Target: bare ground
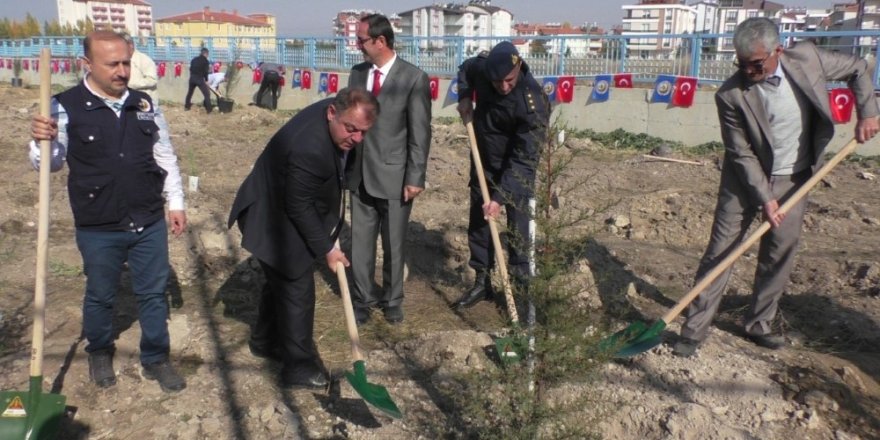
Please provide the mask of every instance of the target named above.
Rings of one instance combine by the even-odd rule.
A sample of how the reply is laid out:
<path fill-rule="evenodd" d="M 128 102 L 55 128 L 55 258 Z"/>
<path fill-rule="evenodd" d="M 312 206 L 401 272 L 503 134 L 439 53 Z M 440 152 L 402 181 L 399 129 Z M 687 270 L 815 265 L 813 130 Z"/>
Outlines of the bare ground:
<path fill-rule="evenodd" d="M 66 171 L 53 176 L 44 390 L 65 394 L 70 409 L 60 437 L 68 439 L 228 439 L 321 438 L 394 439 L 460 437 L 461 410 L 443 391 L 453 375 L 497 366 L 484 353 L 493 333 L 505 326 L 504 314 L 488 302 L 457 314 L 447 307 L 472 280 L 467 265 L 466 224 L 468 147 L 461 125 L 435 123 L 428 189 L 416 202 L 410 230 L 405 324 L 390 328 L 377 318 L 361 330 L 371 381 L 386 386 L 406 416 L 396 421 L 371 410 L 343 380 L 326 392 L 282 391 L 277 384 L 278 365 L 252 356 L 246 344 L 262 279 L 246 252 L 239 247 L 239 233 L 224 226 L 235 191 L 268 139 L 291 114 L 238 106 L 232 114 L 206 114 L 166 104 L 183 174 L 200 176 L 199 190 L 187 192 L 189 232 L 170 243 L 174 276 L 169 289 L 173 359 L 187 376 L 188 388 L 179 394 L 166 394 L 141 375 L 138 359 L 139 326 L 126 278 L 117 305 L 118 348 L 115 363 L 120 383 L 107 391 L 90 385 L 80 332 L 83 278 L 65 186 Z M 878 173 L 877 160 L 844 163 L 812 194 L 797 266 L 782 303 L 779 323 L 790 345 L 774 353 L 754 346 L 740 336 L 737 326 L 747 306 L 756 256 L 754 250 L 740 259 L 710 338 L 693 359 L 675 358 L 666 344 L 633 359 L 601 365 L 598 380 L 569 383 L 548 391 L 556 399 L 593 392 L 597 407 L 584 409 L 584 420 L 600 420 L 589 427 L 606 438 L 691 439 L 716 438 L 749 439 L 789 438 L 828 439 L 880 438 L 880 258 L 880 199 L 878 181 L 863 173 Z M 706 163 L 701 166 L 645 160 L 635 149 L 610 151 L 587 140 L 569 139 L 571 145 L 589 152 L 570 169 L 575 178 L 589 177 L 589 184 L 559 200 L 563 208 L 593 208 L 596 213 L 585 229 L 595 230 L 581 264 L 595 277 L 595 306 L 624 303 L 648 322 L 662 315 L 691 285 L 693 272 L 707 239 L 718 180 L 717 152 L 688 158 Z M 0 390 L 23 389 L 27 387 L 36 237 L 37 176 L 25 159 L 29 117 L 36 109 L 37 91 L 0 86 L 0 175 L 0 363 Z M 316 336 L 324 361 L 337 374 L 350 367 L 348 344 L 334 276 L 323 270 L 319 273 Z M 678 322 L 669 325 L 668 340 L 678 329 Z"/>

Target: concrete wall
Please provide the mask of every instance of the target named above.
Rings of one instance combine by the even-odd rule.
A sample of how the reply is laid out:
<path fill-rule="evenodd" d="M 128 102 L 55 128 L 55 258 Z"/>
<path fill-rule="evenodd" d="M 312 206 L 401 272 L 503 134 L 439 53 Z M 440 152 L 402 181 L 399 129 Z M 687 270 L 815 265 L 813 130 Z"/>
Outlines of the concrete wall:
<path fill-rule="evenodd" d="M 693 106 L 689 108 L 672 107 L 666 104 L 649 102 L 651 90 L 647 89 L 612 89 L 610 100 L 601 103 L 587 102 L 592 90 L 589 86 L 580 85 L 575 87 L 573 103 L 554 105 L 554 119 L 572 129 L 590 129 L 600 132 L 606 132 L 621 128 L 632 133 L 646 133 L 650 135 L 691 145 L 720 140 L 720 130 L 714 100 L 714 90 L 704 90 L 697 92 Z M 289 81 L 279 99 L 279 109 L 301 109 L 326 97 L 317 93 L 317 75 L 313 75 L 312 90 L 291 89 Z M 160 100 L 183 104 L 188 84 L 186 67 L 183 75 L 179 79 L 170 75 L 160 80 L 159 90 Z M 249 69 L 245 69 L 239 82 L 232 92 L 237 106 L 250 103 L 259 86 L 252 83 Z M 458 117 L 454 104 L 443 108 L 444 97 L 450 82 L 444 79 L 440 84 L 440 95 L 432 107 L 434 117 Z M 839 149 L 853 137 L 855 121 L 837 127 L 835 138 L 830 147 L 833 152 Z M 880 155 L 880 141 L 875 140 L 857 149 L 857 153 L 863 155 Z M 73 74 L 53 76 L 53 82 L 63 85 L 72 85 L 77 81 Z M 38 73 L 30 71 L 22 74 L 25 85 L 38 83 Z M 13 72 L 7 69 L 0 69 L 0 81 L 8 84 Z M 200 93 L 196 89 L 193 100 L 194 105 L 199 105 L 202 99 Z M 340 73 L 340 86 L 348 83 L 348 73 Z"/>

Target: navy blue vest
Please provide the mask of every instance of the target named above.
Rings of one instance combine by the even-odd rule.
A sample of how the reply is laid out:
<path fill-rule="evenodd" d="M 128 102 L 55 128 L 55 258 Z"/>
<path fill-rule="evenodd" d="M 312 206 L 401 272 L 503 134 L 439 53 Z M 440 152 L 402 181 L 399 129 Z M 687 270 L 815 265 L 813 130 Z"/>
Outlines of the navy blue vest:
<path fill-rule="evenodd" d="M 119 118 L 102 100 L 81 84 L 55 96 L 69 116 L 67 128 L 68 138 L 67 162 L 69 167 L 68 192 L 77 228 L 104 231 L 117 231 L 137 229 L 154 223 L 164 217 L 164 200 L 162 194 L 166 172 L 155 161 L 153 146 L 158 136 L 158 128 L 154 121 L 154 109 L 149 96 L 142 92 L 130 90 Z"/>

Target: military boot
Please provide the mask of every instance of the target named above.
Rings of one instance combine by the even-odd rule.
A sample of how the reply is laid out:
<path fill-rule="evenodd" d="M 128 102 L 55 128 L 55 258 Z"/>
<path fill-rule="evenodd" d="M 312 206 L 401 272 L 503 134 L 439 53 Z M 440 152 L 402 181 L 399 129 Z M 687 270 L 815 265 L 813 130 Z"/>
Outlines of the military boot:
<path fill-rule="evenodd" d="M 477 271 L 473 287 L 463 294 L 453 305 L 456 308 L 468 308 L 483 300 L 491 299 L 493 295 L 492 292 L 491 279 L 488 272 L 484 270 Z"/>

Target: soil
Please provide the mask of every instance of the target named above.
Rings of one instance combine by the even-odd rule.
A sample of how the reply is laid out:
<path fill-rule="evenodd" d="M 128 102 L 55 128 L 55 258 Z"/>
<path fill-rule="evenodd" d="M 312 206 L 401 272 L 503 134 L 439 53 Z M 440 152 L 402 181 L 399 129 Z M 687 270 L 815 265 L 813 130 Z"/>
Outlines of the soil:
<path fill-rule="evenodd" d="M 184 178 L 199 176 L 198 189 L 187 191 L 188 232 L 170 240 L 173 275 L 169 288 L 172 359 L 188 380 L 186 391 L 168 395 L 143 377 L 138 358 L 139 329 L 135 305 L 125 273 L 116 307 L 118 385 L 100 390 L 89 382 L 84 344 L 80 338 L 83 277 L 66 190 L 66 170 L 52 176 L 48 296 L 43 388 L 65 395 L 69 406 L 60 439 L 283 439 L 310 438 L 394 439 L 462 437 L 460 409 L 440 391 L 451 376 L 496 366 L 483 350 L 506 324 L 503 311 L 487 302 L 458 313 L 448 307 L 472 281 L 466 241 L 468 146 L 463 126 L 453 121 L 435 121 L 427 190 L 417 199 L 410 227 L 404 324 L 390 327 L 378 315 L 360 330 L 371 382 L 385 386 L 405 415 L 393 420 L 366 405 L 340 375 L 352 365 L 335 277 L 324 269 L 315 274 L 318 287 L 316 337 L 322 357 L 336 379 L 328 391 L 282 390 L 278 384 L 279 364 L 252 356 L 246 344 L 263 278 L 256 265 L 239 245 L 240 233 L 225 226 L 234 193 L 267 141 L 292 114 L 239 106 L 229 114 L 210 114 L 165 103 Z M 605 438 L 688 439 L 880 439 L 880 193 L 877 160 L 843 162 L 811 196 L 797 264 L 780 306 L 779 327 L 786 335 L 787 347 L 776 351 L 759 348 L 742 337 L 738 326 L 748 305 L 756 257 L 754 248 L 739 260 L 709 338 L 693 358 L 673 357 L 668 342 L 634 358 L 600 365 L 596 380 L 570 383 L 551 391 L 559 398 L 593 392 L 598 406 L 584 409 L 584 420 L 599 420 L 586 428 Z M 570 167 L 571 178 L 589 177 L 589 184 L 558 200 L 562 208 L 594 209 L 588 227 L 595 230 L 578 271 L 589 271 L 596 281 L 591 305 L 599 309 L 623 301 L 649 322 L 662 315 L 691 286 L 693 273 L 707 240 L 719 177 L 719 152 L 675 156 L 701 162 L 702 166 L 647 159 L 636 149 L 608 149 L 587 139 L 569 138 L 566 145 L 587 152 Z M 37 109 L 37 90 L 0 86 L 0 175 L 0 383 L 0 390 L 27 389 L 34 278 L 38 177 L 26 160 L 29 118 Z M 680 318 L 663 335 L 673 342 Z M 629 322 L 617 319 L 616 329 Z"/>

